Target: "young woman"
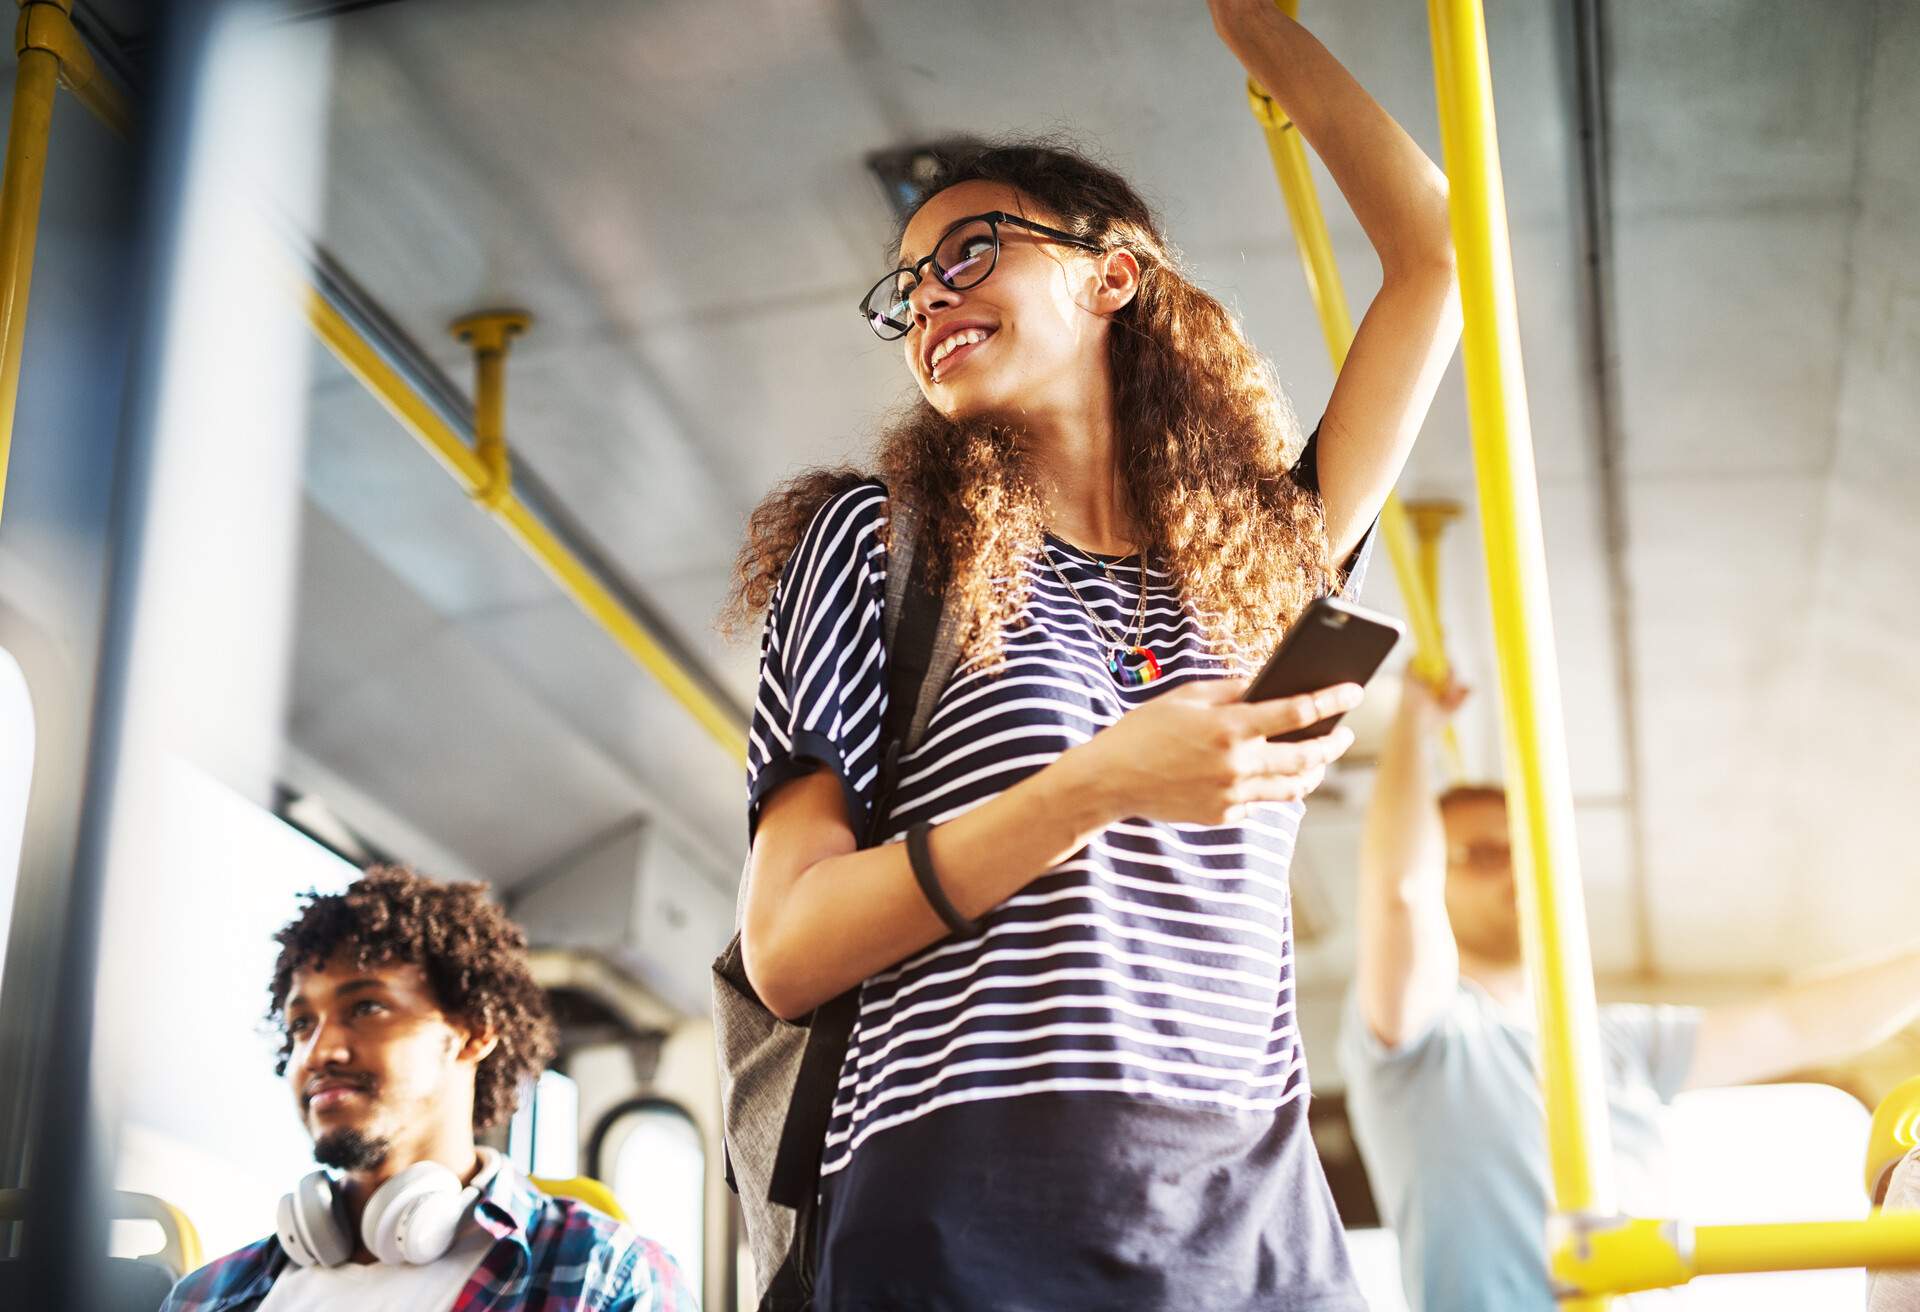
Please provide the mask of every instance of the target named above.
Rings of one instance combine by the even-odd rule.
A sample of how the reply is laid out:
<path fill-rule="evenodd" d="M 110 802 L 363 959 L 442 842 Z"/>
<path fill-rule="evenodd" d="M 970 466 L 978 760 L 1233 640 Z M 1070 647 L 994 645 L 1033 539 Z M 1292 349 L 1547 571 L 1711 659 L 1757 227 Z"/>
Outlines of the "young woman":
<path fill-rule="evenodd" d="M 1342 583 L 1420 427 L 1457 335 L 1443 176 L 1320 45 L 1267 0 L 1215 0 L 1215 28 L 1324 159 L 1379 254 L 1385 275 L 1308 452 L 1273 375 L 1222 307 L 1185 278 L 1146 206 L 1123 180 L 1071 152 L 1043 146 L 991 147 L 956 158 L 904 228 L 898 264 L 862 307 L 873 331 L 898 341 L 926 403 L 882 438 L 877 480 L 845 469 L 807 474 L 757 510 L 738 578 L 740 613 L 768 609 L 749 765 L 753 851 L 743 939 L 747 972 L 766 1004 L 789 1018 L 858 986 L 859 1010 L 824 1151 L 818 1305 L 827 1308 L 1360 1308 L 1339 1225 L 1306 1129 L 1306 1074 L 1295 1021 L 1287 872 L 1304 799 L 1351 740 L 1344 727 L 1302 744 L 1265 741 L 1358 702 L 1350 685 L 1283 703 L 1241 704 L 1246 679 L 1309 599 Z M 886 688 L 883 616 L 890 496 L 910 499 L 966 645 L 919 748 L 903 762 L 881 846 L 858 850 L 873 802 Z M 923 871 L 952 907 L 937 913 L 912 867 L 915 830 Z"/>

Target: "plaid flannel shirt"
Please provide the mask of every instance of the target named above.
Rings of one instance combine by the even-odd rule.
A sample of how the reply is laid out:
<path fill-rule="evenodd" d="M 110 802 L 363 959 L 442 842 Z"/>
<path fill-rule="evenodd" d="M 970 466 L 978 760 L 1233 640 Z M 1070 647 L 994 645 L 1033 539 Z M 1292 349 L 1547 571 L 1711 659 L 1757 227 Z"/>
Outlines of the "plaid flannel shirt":
<path fill-rule="evenodd" d="M 509 1163 L 504 1163 L 475 1207 L 474 1218 L 495 1240 L 447 1312 L 699 1312 L 697 1302 L 670 1255 L 659 1245 L 579 1202 L 543 1195 Z M 269 1237 L 187 1274 L 174 1288 L 161 1312 L 245 1312 L 258 1307 L 290 1260 L 276 1238 Z"/>

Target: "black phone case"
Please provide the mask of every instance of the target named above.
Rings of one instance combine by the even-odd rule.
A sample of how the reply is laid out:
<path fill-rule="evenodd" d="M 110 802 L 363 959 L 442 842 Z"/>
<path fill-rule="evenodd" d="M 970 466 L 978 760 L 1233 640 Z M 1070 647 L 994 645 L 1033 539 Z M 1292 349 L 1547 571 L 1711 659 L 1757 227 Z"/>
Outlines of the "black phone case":
<path fill-rule="evenodd" d="M 1401 638 L 1401 628 L 1395 620 L 1330 598 L 1318 598 L 1304 610 L 1249 689 L 1244 700 L 1256 701 L 1293 696 L 1342 683 L 1366 684 Z M 1341 713 L 1270 739 L 1274 742 L 1303 741 L 1324 735 L 1340 723 Z"/>

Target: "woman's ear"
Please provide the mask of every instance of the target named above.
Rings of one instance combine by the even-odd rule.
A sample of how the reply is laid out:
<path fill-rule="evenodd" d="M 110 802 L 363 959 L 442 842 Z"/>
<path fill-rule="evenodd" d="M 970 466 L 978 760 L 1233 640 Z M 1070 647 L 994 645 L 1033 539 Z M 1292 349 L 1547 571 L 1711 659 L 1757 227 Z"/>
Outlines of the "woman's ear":
<path fill-rule="evenodd" d="M 1112 314 L 1123 308 L 1133 300 L 1139 289 L 1140 267 L 1135 256 L 1123 247 L 1101 253 L 1096 262 L 1097 280 L 1094 290 L 1094 311 L 1103 314 Z"/>

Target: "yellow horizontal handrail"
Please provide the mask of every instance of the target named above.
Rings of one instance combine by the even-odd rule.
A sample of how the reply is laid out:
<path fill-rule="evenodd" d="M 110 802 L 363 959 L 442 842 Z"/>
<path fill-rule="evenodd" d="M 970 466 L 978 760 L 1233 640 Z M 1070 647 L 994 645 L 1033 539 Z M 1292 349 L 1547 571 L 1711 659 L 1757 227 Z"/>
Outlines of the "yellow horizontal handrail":
<path fill-rule="evenodd" d="M 343 365 L 442 465 L 469 496 L 474 496 L 518 544 L 544 568 L 566 595 L 668 691 L 738 763 L 746 760 L 745 732 L 735 716 L 720 704 L 680 664 L 645 623 L 632 613 L 563 542 L 513 493 L 496 489 L 488 463 L 399 373 L 315 286 L 305 285 L 303 291 L 306 314 L 313 331 Z"/>
<path fill-rule="evenodd" d="M 1555 1218 L 1550 1257 L 1553 1284 L 1564 1297 L 1601 1297 L 1683 1285 L 1697 1276 L 1861 1267 L 1920 1269 L 1920 1212 L 1876 1213 L 1861 1220 L 1691 1226 L 1673 1219 L 1618 1217 L 1587 1225 Z"/>

